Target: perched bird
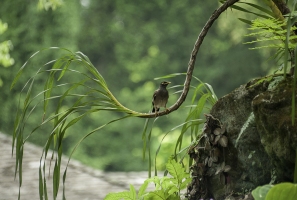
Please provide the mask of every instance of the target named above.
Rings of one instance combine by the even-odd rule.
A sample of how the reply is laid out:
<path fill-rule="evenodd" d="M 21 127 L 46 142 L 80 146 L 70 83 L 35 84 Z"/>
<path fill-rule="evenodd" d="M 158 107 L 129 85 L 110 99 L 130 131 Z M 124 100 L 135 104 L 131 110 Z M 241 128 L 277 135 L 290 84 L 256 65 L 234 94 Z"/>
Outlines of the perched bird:
<path fill-rule="evenodd" d="M 157 114 L 161 107 L 165 107 L 167 110 L 166 105 L 168 101 L 169 96 L 168 92 L 166 88 L 169 83 L 170 85 L 170 82 L 167 82 L 165 81 L 161 83 L 158 89 L 154 92 L 152 102 L 153 107 L 152 112 Z"/>

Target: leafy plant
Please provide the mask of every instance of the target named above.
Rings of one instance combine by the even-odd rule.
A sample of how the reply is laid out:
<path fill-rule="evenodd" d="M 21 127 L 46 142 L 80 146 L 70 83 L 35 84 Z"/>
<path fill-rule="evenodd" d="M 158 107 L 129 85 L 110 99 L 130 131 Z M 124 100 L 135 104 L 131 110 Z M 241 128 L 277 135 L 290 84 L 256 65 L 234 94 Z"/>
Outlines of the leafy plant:
<path fill-rule="evenodd" d="M 129 117 L 139 117 L 147 115 L 129 109 L 120 104 L 110 91 L 104 79 L 101 75 L 85 55 L 80 52 L 74 53 L 66 49 L 58 48 L 49 48 L 35 53 L 20 69 L 12 83 L 11 88 L 17 83 L 26 67 L 36 55 L 49 50 L 57 50 L 61 51 L 65 54 L 58 59 L 49 62 L 42 66 L 27 82 L 23 88 L 19 99 L 19 108 L 16 116 L 13 137 L 13 150 L 15 147 L 16 159 L 16 164 L 15 177 L 19 170 L 19 185 L 21 188 L 22 182 L 22 168 L 23 150 L 25 143 L 31 136 L 34 133 L 50 122 L 54 125 L 44 146 L 39 169 L 39 183 L 40 199 L 47 199 L 47 185 L 45 176 L 46 164 L 45 162 L 50 148 L 54 149 L 51 159 L 54 164 L 53 177 L 53 186 L 54 200 L 57 196 L 59 187 L 61 158 L 62 158 L 63 140 L 68 129 L 80 121 L 89 114 L 99 112 L 110 111 L 123 113 L 123 116 L 112 120 L 100 126 L 85 134 L 77 143 L 74 147 L 69 157 L 68 163 L 73 154 L 82 141 L 91 135 L 110 124 Z M 27 135 L 25 133 L 26 122 L 30 117 L 41 105 L 43 109 L 43 113 L 41 123 L 37 126 Z M 45 83 L 43 91 L 35 91 L 34 86 L 42 74 L 48 74 L 48 78 Z M 78 82 L 69 82 L 65 77 L 68 73 L 76 74 Z M 56 110 L 49 110 L 49 103 L 56 103 Z M 63 174 L 63 186 L 66 180 L 67 166 Z M 26 93 L 24 98 L 22 93 Z"/>
<path fill-rule="evenodd" d="M 196 87 L 193 95 L 192 98 L 189 112 L 185 122 L 189 122 L 190 123 L 185 123 L 182 128 L 181 133 L 176 143 L 175 152 L 175 154 L 177 154 L 177 150 L 181 152 L 181 146 L 183 141 L 183 137 L 186 131 L 190 128 L 191 136 L 191 142 L 196 141 L 199 134 L 199 125 L 200 125 L 205 121 L 203 120 L 195 121 L 201 117 L 201 115 L 207 106 L 208 106 L 212 107 L 218 99 L 212 87 L 212 86 L 207 83 L 202 82 L 201 80 L 196 77 L 194 77 L 199 83 L 197 87 Z"/>
<path fill-rule="evenodd" d="M 296 87 L 297 72 L 296 67 L 297 59 L 296 55 L 297 51 L 297 42 L 296 29 L 297 31 L 296 23 L 297 19 L 296 10 L 296 5 L 297 1 L 293 0 L 291 8 L 293 9 L 287 14 L 281 13 L 277 6 L 275 5 L 273 1 L 266 1 L 266 4 L 270 7 L 274 14 L 273 16 L 274 18 L 257 19 L 250 23 L 246 20 L 241 20 L 247 23 L 252 24 L 250 30 L 255 31 L 247 36 L 252 36 L 257 37 L 257 40 L 247 43 L 269 42 L 269 45 L 254 48 L 254 49 L 269 48 L 277 48 L 277 52 L 274 57 L 278 60 L 283 59 L 284 73 L 284 77 L 286 77 L 287 67 L 291 60 L 291 70 L 290 74 L 294 77 L 293 82 L 293 88 L 297 88 Z M 257 200 L 269 200 L 276 199 L 280 200 L 285 199 L 295 199 L 297 195 L 297 185 L 290 183 L 281 183 L 274 186 L 272 185 L 268 185 L 260 186 L 253 190 L 252 193 L 253 197 Z M 292 92 L 292 115 L 291 113 L 292 124 L 294 127 L 295 119 L 295 106 L 296 102 L 295 97 L 295 89 L 293 89 Z M 294 181 L 296 184 L 297 176 L 297 158 L 296 156 L 294 177 Z M 291 2 L 287 1 L 286 2 L 285 7 Z M 290 55 L 291 59 L 288 59 Z M 297 150 L 295 155 L 297 156 Z"/>
<path fill-rule="evenodd" d="M 10 40 L 7 40 L 0 43 L 0 65 L 5 66 L 3 67 L 8 67 L 14 64 L 14 59 L 11 58 L 9 52 L 13 47 L 13 46 Z M 7 29 L 8 27 L 7 23 L 3 23 L 0 18 L 0 35 L 4 33 Z"/>
<path fill-rule="evenodd" d="M 181 159 L 180 162 L 182 162 L 184 158 L 187 154 L 186 150 L 190 148 L 192 144 L 182 149 L 182 145 L 185 134 L 190 129 L 190 143 L 195 142 L 201 131 L 199 133 L 199 126 L 204 123 L 204 119 L 201 119 L 201 116 L 204 111 L 209 111 L 209 107 L 210 109 L 218 99 L 211 85 L 203 82 L 198 78 L 194 76 L 192 77 L 199 83 L 196 87 L 191 84 L 191 89 L 195 91 L 192 97 L 191 104 L 184 107 L 190 110 L 189 111 L 185 121 L 181 124 L 174 127 L 165 133 L 156 151 L 155 156 L 155 164 L 154 162 L 155 170 L 155 177 L 157 174 L 157 167 L 156 159 L 158 155 L 162 145 L 163 140 L 167 137 L 169 133 L 180 128 L 182 128 L 176 142 L 174 153 L 176 160 L 178 155 L 181 155 Z M 152 133 L 152 129 L 155 123 L 158 119 L 158 116 L 153 122 L 149 129 L 149 119 L 147 119 L 144 126 L 142 135 L 143 143 L 143 159 L 148 151 L 149 167 L 148 169 L 149 173 L 149 177 L 151 177 L 151 169 L 153 165 L 151 153 L 150 142 Z M 157 80 L 162 79 L 160 80 L 172 78 L 178 76 L 185 76 L 187 73 L 175 73 L 161 77 L 155 78 Z M 171 87 L 177 88 L 182 86 L 179 85 Z M 181 93 L 178 91 L 172 94 Z M 180 154 L 185 153 L 182 155 Z"/>
<path fill-rule="evenodd" d="M 268 185 L 260 186 L 253 190 L 252 193 L 252 194 L 255 199 L 256 200 L 295 200 L 297 195 L 297 184 L 289 183 L 279 183 L 281 184 L 273 185 Z"/>
<path fill-rule="evenodd" d="M 270 44 L 261 46 L 251 49 L 272 48 L 277 48 L 277 52 L 274 57 L 277 61 L 283 58 L 283 66 L 284 76 L 286 76 L 288 63 L 291 62 L 291 67 L 290 74 L 294 76 L 293 84 L 296 89 L 297 70 L 293 68 L 297 62 L 297 47 L 296 24 L 297 20 L 296 7 L 297 1 L 279 1 L 265 0 L 264 2 L 271 10 L 267 10 L 265 7 L 250 3 L 242 3 L 254 8 L 261 13 L 253 12 L 236 5 L 230 6 L 235 9 L 243 12 L 252 14 L 264 19 L 258 19 L 252 20 L 254 21 L 238 18 L 242 21 L 252 26 L 251 30 L 257 30 L 257 31 L 248 35 L 258 37 L 256 41 L 247 42 L 247 44 L 251 43 L 268 42 Z M 295 122 L 295 109 L 296 105 L 295 94 L 295 89 L 292 92 L 292 112 L 291 116 L 292 122 L 293 126 Z M 277 41 L 281 41 L 281 43 L 274 43 Z M 282 7 L 282 11 L 280 11 L 280 7 Z M 291 6 L 288 5 L 292 2 Z"/>
<path fill-rule="evenodd" d="M 271 18 L 267 19 L 262 19 L 258 18 L 254 20 L 253 19 L 251 26 L 252 27 L 248 29 L 252 31 L 253 32 L 249 34 L 246 36 L 254 37 L 258 38 L 257 39 L 253 41 L 247 42 L 245 44 L 259 43 L 268 42 L 268 45 L 261 45 L 257 47 L 252 48 L 250 49 L 272 48 L 276 48 L 278 57 L 282 57 L 284 54 L 286 37 L 287 33 L 287 29 L 285 29 L 287 22 L 285 21 L 279 21 L 281 20 Z M 289 41 L 292 41 L 287 45 L 291 52 L 295 47 L 295 43 L 294 41 L 296 40 L 297 36 L 293 34 L 292 34 L 290 35 L 289 36 Z M 296 27 L 291 27 L 289 31 L 291 33 L 297 29 Z"/>
<path fill-rule="evenodd" d="M 194 77 L 199 83 L 197 87 L 196 87 L 193 94 L 189 111 L 185 121 L 182 125 L 182 128 L 179 136 L 176 142 L 175 148 L 175 152 L 174 152 L 176 157 L 181 154 L 185 151 L 187 150 L 188 151 L 191 147 L 195 143 L 202 132 L 200 128 L 200 125 L 204 123 L 204 119 L 201 119 L 201 115 L 208 109 L 206 108 L 211 108 L 217 101 L 218 99 L 212 87 L 212 86 L 207 83 L 202 82 L 201 80 L 196 77 Z M 191 138 L 190 143 L 187 147 L 182 149 L 182 148 L 183 141 L 185 134 L 189 129 L 190 131 L 190 136 Z M 189 161 L 189 166 L 191 166 L 193 161 L 191 158 Z M 187 153 L 181 156 L 181 162 L 183 159 Z"/>
<path fill-rule="evenodd" d="M 113 96 L 102 76 L 89 60 L 87 56 L 80 52 L 74 53 L 66 49 L 60 48 L 48 48 L 62 51 L 63 55 L 56 60 L 48 62 L 39 68 L 36 73 L 31 76 L 23 88 L 20 93 L 19 103 L 14 126 L 12 150 L 15 148 L 16 160 L 15 177 L 19 171 L 19 189 L 22 184 L 22 165 L 24 144 L 31 135 L 46 124 L 52 124 L 53 126 L 47 138 L 40 161 L 39 174 L 39 191 L 40 199 L 48 199 L 47 190 L 47 184 L 45 176 L 46 165 L 45 161 L 48 156 L 48 151 L 51 146 L 54 150 L 51 159 L 54 163 L 53 178 L 53 198 L 56 199 L 60 182 L 60 169 L 63 145 L 63 140 L 67 130 L 89 114 L 107 111 L 122 113 L 121 117 L 109 121 L 85 134 L 74 147 L 69 157 L 68 163 L 79 144 L 86 138 L 110 124 L 129 117 L 136 117 L 151 118 L 155 115 L 136 112 L 125 107 Z M 214 12 L 203 28 L 194 46 L 186 75 L 186 80 L 180 97 L 174 105 L 170 107 L 169 113 L 179 108 L 186 98 L 188 93 L 194 68 L 196 57 L 203 40 L 214 21 L 231 5 L 238 0 L 229 0 Z M 153 179 L 151 181 L 158 185 L 156 195 L 163 191 L 166 197 L 177 196 L 186 185 L 188 178 L 180 174 L 179 167 L 172 161 L 170 166 L 166 166 L 173 178 Z M 26 135 L 25 132 L 25 126 L 30 117 L 37 109 L 40 104 L 43 108 L 43 113 L 40 117 L 41 123 Z M 48 49 L 34 53 L 31 57 L 20 69 L 12 83 L 11 88 L 16 85 L 29 61 L 38 54 Z M 36 81 L 41 74 L 47 74 L 47 78 L 42 91 L 35 91 L 34 86 L 39 83 Z M 67 80 L 65 75 L 69 73 L 76 74 L 79 78 L 75 80 Z M 55 110 L 49 110 L 49 102 L 55 103 Z M 65 185 L 67 166 L 63 174 L 63 186 Z M 65 188 L 63 187 L 63 199 L 65 199 Z M 164 110 L 159 116 L 167 114 Z M 168 190 L 162 191 L 164 188 L 171 188 Z M 192 130 L 197 130 L 194 125 Z M 61 93 L 56 89 L 60 89 Z M 25 92 L 25 96 L 21 95 Z"/>
<path fill-rule="evenodd" d="M 54 10 L 58 7 L 62 6 L 63 2 L 63 0 L 39 0 L 38 3 L 38 9 L 40 10 L 45 9 L 46 11 L 50 9 L 50 8 Z"/>
<path fill-rule="evenodd" d="M 265 200 L 266 196 L 268 192 L 273 186 L 274 185 L 266 185 L 262 186 L 259 186 L 255 189 L 252 191 L 252 194 L 255 199 L 256 200 Z"/>
<path fill-rule="evenodd" d="M 172 177 L 165 176 L 161 178 L 156 176 L 145 180 L 144 184 L 140 188 L 137 195 L 135 188 L 130 184 L 130 191 L 127 191 L 115 193 L 109 193 L 103 200 L 117 200 L 121 199 L 128 200 L 149 199 L 172 200 L 176 200 L 180 199 L 181 194 L 181 190 L 185 189 L 191 180 L 189 173 L 185 172 L 185 168 L 181 164 L 176 162 L 173 157 L 170 157 L 166 165 L 166 169 Z M 146 192 L 149 183 L 154 183 L 155 187 L 155 191 Z"/>
<path fill-rule="evenodd" d="M 110 91 L 104 79 L 101 75 L 85 55 L 80 52 L 74 53 L 66 49 L 58 48 L 50 48 L 35 53 L 20 69 L 12 83 L 11 88 L 13 88 L 21 76 L 29 61 L 40 52 L 53 49 L 62 51 L 65 55 L 56 60 L 50 61 L 40 68 L 27 82 L 23 88 L 21 94 L 26 91 L 25 99 L 20 94 L 19 105 L 15 121 L 13 136 L 13 142 L 12 149 L 16 151 L 16 165 L 15 176 L 19 170 L 19 185 L 21 188 L 22 182 L 22 167 L 23 151 L 24 145 L 28 138 L 37 130 L 49 122 L 53 123 L 53 128 L 49 135 L 43 150 L 42 156 L 40 160 L 39 177 L 40 199 L 47 198 L 47 194 L 45 174 L 46 165 L 45 161 L 48 155 L 49 148 L 52 147 L 55 151 L 53 152 L 52 159 L 54 163 L 53 179 L 54 185 L 54 200 L 58 192 L 60 176 L 60 168 L 63 144 L 62 142 L 68 128 L 74 125 L 89 114 L 97 112 L 109 111 L 126 113 L 126 115 L 110 121 L 85 134 L 74 147 L 69 157 L 69 160 L 78 146 L 84 139 L 108 125 L 117 121 L 122 120 L 128 117 L 139 116 L 142 114 L 131 110 L 120 104 Z M 25 126 L 32 113 L 38 108 L 39 104 L 43 105 L 43 114 L 41 123 L 26 136 L 25 133 Z M 45 83 L 43 91 L 34 92 L 34 85 L 39 76 L 44 73 L 48 73 L 48 78 Z M 76 82 L 63 82 L 64 76 L 69 73 L 73 73 L 79 76 Z M 56 108 L 53 112 L 48 110 L 48 106 L 50 102 L 56 103 Z M 66 178 L 67 166 L 63 176 L 63 185 Z M 56 94 L 62 91 L 62 94 Z M 76 70 L 80 67 L 80 71 Z M 60 89 L 57 93 L 56 89 Z M 70 102 L 73 105 L 69 106 Z"/>
<path fill-rule="evenodd" d="M 3 67 L 8 67 L 14 64 L 14 59 L 10 57 L 9 51 L 12 50 L 13 46 L 11 41 L 9 40 L 4 41 L 0 42 L 0 65 L 5 66 Z M 0 20 L 0 35 L 4 33 L 7 29 L 8 26 L 7 23 L 3 23 L 1 19 Z M 1 78 L 0 79 L 0 88 L 3 84 L 3 82 Z"/>

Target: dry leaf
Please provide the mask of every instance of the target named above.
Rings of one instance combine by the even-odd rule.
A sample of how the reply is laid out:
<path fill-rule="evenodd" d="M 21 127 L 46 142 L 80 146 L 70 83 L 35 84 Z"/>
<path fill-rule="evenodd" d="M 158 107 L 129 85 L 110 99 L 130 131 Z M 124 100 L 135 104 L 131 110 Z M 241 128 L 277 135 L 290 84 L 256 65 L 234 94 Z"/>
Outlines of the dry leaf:
<path fill-rule="evenodd" d="M 221 129 L 220 128 L 217 128 L 212 132 L 216 135 L 220 135 L 221 133 Z"/>
<path fill-rule="evenodd" d="M 219 140 L 219 144 L 223 147 L 227 147 L 228 143 L 228 138 L 227 137 L 223 135 Z"/>

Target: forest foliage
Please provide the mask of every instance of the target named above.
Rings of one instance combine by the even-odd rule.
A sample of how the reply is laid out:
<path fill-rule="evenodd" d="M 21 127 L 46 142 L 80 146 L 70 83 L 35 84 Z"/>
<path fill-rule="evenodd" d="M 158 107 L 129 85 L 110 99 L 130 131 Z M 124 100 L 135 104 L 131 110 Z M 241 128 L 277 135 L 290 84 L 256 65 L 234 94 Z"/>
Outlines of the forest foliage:
<path fill-rule="evenodd" d="M 10 85 L 17 72 L 33 53 L 45 48 L 57 46 L 69 49 L 73 52 L 80 51 L 86 55 L 105 79 L 110 89 L 116 97 L 125 106 L 141 112 L 148 112 L 151 108 L 151 96 L 161 80 L 154 79 L 168 74 L 185 72 L 193 44 L 209 15 L 218 5 L 218 1 L 206 1 L 202 4 L 194 0 L 169 2 L 161 0 L 147 1 L 140 4 L 128 1 L 75 1 L 65 0 L 63 4 L 56 9 L 38 10 L 36 2 L 16 0 L 12 3 L 7 0 L 0 3 L 1 21 L 8 24 L 8 29 L 2 33 L 0 42 L 10 40 L 13 46 L 10 55 L 16 63 L 8 68 L 0 67 L 0 77 L 3 83 L 0 87 L 1 94 L 0 131 L 12 134 L 15 116 L 17 109 L 19 93 L 28 78 L 46 62 L 62 55 L 57 51 L 46 51 L 42 57 L 35 56 L 29 66 L 24 70 L 20 82 L 10 91 Z M 241 44 L 247 40 L 244 36 L 247 32 L 246 25 L 235 19 L 236 11 L 230 9 L 226 14 L 221 16 L 208 35 L 203 45 L 196 63 L 197 68 L 194 72 L 195 76 L 211 85 L 219 97 L 229 92 L 236 87 L 254 77 L 264 75 L 271 63 L 268 59 L 270 51 L 249 51 L 250 46 Z M 147 169 L 147 161 L 143 160 L 141 135 L 144 124 L 144 119 L 127 119 L 124 121 L 107 127 L 100 133 L 94 134 L 81 143 L 73 157 L 93 167 L 113 171 L 143 170 Z M 157 149 L 162 139 L 162 147 L 156 159 L 164 162 L 174 149 L 174 143 L 177 139 L 180 131 L 174 130 L 163 139 L 166 133 L 178 124 L 182 124 L 189 110 L 187 106 L 191 104 L 191 98 L 178 110 L 168 116 L 159 118 L 154 124 L 152 131 L 152 149 Z M 69 128 L 64 139 L 63 153 L 69 155 L 75 143 L 88 132 L 109 119 L 116 119 L 122 115 L 107 112 L 103 114 L 90 114 L 73 128 Z M 34 134 L 29 140 L 40 145 L 45 143 L 46 135 L 50 134 L 50 126 L 44 126 Z M 43 112 L 42 106 L 27 121 L 26 130 L 32 130 L 42 122 Z M 169 88 L 170 95 L 169 106 L 178 98 L 178 87 Z M 46 81 L 46 77 L 38 77 L 35 91 L 43 91 L 43 85 Z M 177 76 L 170 79 L 174 86 L 183 85 L 184 76 Z M 79 78 L 75 76 L 66 76 L 69 81 Z M 193 82 L 193 88 L 197 86 L 200 82 Z M 158 166 L 159 171 L 165 166 Z"/>

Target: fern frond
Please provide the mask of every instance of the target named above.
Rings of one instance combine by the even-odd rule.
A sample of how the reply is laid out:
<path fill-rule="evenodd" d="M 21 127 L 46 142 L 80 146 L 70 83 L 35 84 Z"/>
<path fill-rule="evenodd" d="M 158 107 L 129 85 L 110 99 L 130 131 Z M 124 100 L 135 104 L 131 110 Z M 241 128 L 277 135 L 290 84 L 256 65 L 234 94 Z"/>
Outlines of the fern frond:
<path fill-rule="evenodd" d="M 286 44 L 286 38 L 287 32 L 286 25 L 287 21 L 282 21 L 275 19 L 269 18 L 271 19 L 257 19 L 253 20 L 250 28 L 249 29 L 249 30 L 253 31 L 245 36 L 250 37 L 256 37 L 256 40 L 248 41 L 250 42 L 246 42 L 243 44 L 252 44 L 256 43 L 261 45 L 255 47 L 249 49 L 252 49 L 274 48 L 278 49 L 277 54 L 279 55 L 283 55 L 283 53 L 278 52 L 280 51 L 284 51 L 286 47 L 285 42 Z M 295 41 L 297 38 L 296 34 L 290 34 L 297 29 L 295 28 L 297 27 L 291 27 L 289 37 L 289 41 L 288 48 L 292 51 L 295 47 Z M 264 43 L 268 43 L 268 45 L 266 44 Z"/>

